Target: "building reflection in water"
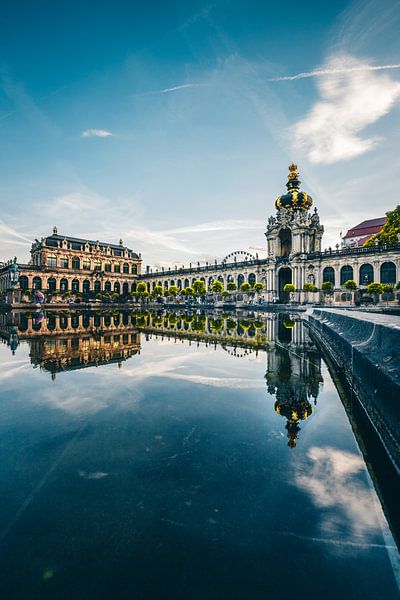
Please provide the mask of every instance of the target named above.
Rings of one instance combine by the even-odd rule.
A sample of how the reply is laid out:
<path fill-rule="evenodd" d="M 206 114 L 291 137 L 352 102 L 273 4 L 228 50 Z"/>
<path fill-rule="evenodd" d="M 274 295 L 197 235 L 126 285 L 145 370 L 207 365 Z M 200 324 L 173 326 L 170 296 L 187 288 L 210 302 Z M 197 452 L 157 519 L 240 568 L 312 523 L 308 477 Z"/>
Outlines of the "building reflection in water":
<path fill-rule="evenodd" d="M 300 421 L 306 420 L 313 414 L 322 381 L 320 354 L 308 335 L 306 327 L 303 321 L 295 321 L 286 315 L 279 315 L 274 346 L 267 349 L 267 370 L 265 375 L 268 391 L 272 395 L 276 396 L 275 411 L 287 419 L 286 426 L 289 448 L 295 448 L 300 430 Z"/>
<path fill-rule="evenodd" d="M 231 355 L 240 358 L 261 351 L 266 352 L 267 364 L 265 377 L 269 394 L 275 397 L 275 412 L 285 418 L 289 448 L 295 448 L 300 430 L 300 423 L 312 415 L 322 381 L 320 353 L 308 335 L 307 327 L 302 319 L 288 314 L 266 313 L 257 316 L 228 314 L 209 315 L 200 313 L 147 311 L 56 311 L 45 313 L 39 311 L 29 314 L 15 312 L 0 316 L 0 336 L 14 354 L 21 340 L 29 343 L 31 363 L 50 373 L 54 380 L 58 372 L 112 363 L 120 364 L 140 352 L 142 332 L 147 339 L 153 336 L 180 339 L 208 345 L 220 345 Z"/>

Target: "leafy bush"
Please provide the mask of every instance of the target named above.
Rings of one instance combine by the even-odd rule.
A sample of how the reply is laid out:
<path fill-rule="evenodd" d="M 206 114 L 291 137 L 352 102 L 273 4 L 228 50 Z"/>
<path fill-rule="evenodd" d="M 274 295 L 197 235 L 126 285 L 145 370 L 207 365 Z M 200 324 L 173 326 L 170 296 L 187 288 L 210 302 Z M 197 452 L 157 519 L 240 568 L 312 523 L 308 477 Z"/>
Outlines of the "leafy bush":
<path fill-rule="evenodd" d="M 347 280 L 344 284 L 344 286 L 347 290 L 352 291 L 353 291 L 357 289 L 357 285 L 355 281 L 353 280 Z"/>
<path fill-rule="evenodd" d="M 334 285 L 332 282 L 328 281 L 324 282 L 323 282 L 321 287 L 323 291 L 328 293 L 333 291 L 334 287 Z"/>
<path fill-rule="evenodd" d="M 382 294 L 384 291 L 384 287 L 381 283 L 373 282 L 375 283 L 371 283 L 367 286 L 367 290 L 369 293 L 376 294 Z"/>
<path fill-rule="evenodd" d="M 296 289 L 294 285 L 290 283 L 288 283 L 283 287 L 283 291 L 286 293 L 291 293 L 296 291 Z"/>

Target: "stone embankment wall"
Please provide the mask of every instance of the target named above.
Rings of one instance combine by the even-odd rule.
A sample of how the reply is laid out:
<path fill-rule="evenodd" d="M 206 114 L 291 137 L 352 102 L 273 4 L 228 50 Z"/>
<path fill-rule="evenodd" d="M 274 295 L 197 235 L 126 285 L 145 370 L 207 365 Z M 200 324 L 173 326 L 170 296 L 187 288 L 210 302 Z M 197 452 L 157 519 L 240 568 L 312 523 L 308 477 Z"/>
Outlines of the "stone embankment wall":
<path fill-rule="evenodd" d="M 309 317 L 309 325 L 332 359 L 338 369 L 344 374 L 351 389 L 362 405 L 398 471 L 400 472 L 400 317 L 389 316 L 324 309 L 315 309 Z"/>

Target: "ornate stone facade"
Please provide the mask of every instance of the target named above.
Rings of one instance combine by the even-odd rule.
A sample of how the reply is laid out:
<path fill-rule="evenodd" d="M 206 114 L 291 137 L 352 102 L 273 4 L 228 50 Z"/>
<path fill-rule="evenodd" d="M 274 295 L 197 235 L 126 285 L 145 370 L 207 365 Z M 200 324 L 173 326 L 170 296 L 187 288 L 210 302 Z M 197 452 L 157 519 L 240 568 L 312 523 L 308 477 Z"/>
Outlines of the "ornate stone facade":
<path fill-rule="evenodd" d="M 59 235 L 55 227 L 51 235 L 34 242 L 31 249 L 31 261 L 27 264 L 19 264 L 19 285 L 22 291 L 29 289 L 37 289 L 50 292 L 96 293 L 105 292 L 127 294 L 135 289 L 137 279 L 141 272 L 141 256 L 125 246 L 121 239 L 118 245 Z M 9 263 L 0 268 L 0 291 L 10 290 L 13 263 Z"/>

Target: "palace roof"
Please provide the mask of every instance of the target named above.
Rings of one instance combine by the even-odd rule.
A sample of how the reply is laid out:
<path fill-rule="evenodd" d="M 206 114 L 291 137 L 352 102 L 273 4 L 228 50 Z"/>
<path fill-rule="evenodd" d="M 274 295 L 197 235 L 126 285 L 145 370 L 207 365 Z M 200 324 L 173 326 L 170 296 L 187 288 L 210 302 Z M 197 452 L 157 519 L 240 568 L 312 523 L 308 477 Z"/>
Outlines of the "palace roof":
<path fill-rule="evenodd" d="M 364 221 L 352 228 L 348 230 L 344 238 L 344 239 L 356 237 L 361 237 L 368 236 L 368 238 L 374 234 L 379 233 L 386 222 L 386 217 L 377 218 Z"/>
<path fill-rule="evenodd" d="M 57 247 L 59 242 L 65 240 L 71 244 L 73 249 L 81 249 L 77 247 L 74 248 L 74 244 L 80 247 L 82 245 L 88 244 L 92 246 L 99 246 L 103 250 L 108 248 L 121 252 L 126 249 L 131 257 L 135 258 L 139 258 L 139 255 L 128 248 L 120 244 L 115 244 L 73 237 L 69 236 L 65 236 L 53 233 L 52 235 L 46 237 L 44 240 L 45 245 L 51 247 Z"/>

